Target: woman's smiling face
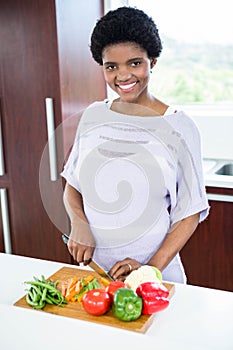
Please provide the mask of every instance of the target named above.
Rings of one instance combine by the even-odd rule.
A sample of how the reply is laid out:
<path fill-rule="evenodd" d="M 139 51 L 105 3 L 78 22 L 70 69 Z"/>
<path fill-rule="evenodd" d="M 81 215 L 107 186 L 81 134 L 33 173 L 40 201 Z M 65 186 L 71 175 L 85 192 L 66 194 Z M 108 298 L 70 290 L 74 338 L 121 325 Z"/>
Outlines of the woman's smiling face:
<path fill-rule="evenodd" d="M 103 51 L 103 67 L 105 80 L 109 87 L 119 95 L 121 102 L 129 102 L 141 104 L 148 98 L 148 85 L 150 74 L 150 69 L 155 65 L 155 60 L 149 58 L 146 51 L 141 48 L 138 44 L 130 42 L 121 43 L 107 46 Z"/>

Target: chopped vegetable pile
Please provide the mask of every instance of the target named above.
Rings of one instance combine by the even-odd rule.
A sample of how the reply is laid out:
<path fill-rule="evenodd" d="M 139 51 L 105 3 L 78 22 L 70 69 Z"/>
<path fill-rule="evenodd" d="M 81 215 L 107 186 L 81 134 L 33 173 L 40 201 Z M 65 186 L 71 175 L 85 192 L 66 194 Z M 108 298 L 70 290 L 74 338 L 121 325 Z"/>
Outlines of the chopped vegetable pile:
<path fill-rule="evenodd" d="M 74 277 L 67 282 L 69 283 L 63 283 L 62 286 L 62 294 L 64 298 L 68 301 L 77 301 L 81 302 L 82 299 L 84 295 L 87 291 L 95 289 L 100 288 L 100 285 L 95 277 L 91 275 L 88 276 L 80 279 L 76 277 Z"/>

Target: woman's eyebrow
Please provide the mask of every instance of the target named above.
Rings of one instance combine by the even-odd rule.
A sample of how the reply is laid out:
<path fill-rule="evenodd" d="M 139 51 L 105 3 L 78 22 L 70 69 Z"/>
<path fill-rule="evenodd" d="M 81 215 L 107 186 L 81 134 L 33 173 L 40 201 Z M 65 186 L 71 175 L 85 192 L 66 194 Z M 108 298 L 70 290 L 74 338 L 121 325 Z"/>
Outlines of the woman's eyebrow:
<path fill-rule="evenodd" d="M 114 62 L 112 62 L 108 61 L 110 62 L 106 62 L 105 61 L 104 66 L 111 65 L 116 65 L 118 63 Z"/>
<path fill-rule="evenodd" d="M 142 60 L 142 57 L 134 57 L 136 58 L 132 58 L 126 61 L 128 63 L 135 61 Z M 115 65 L 118 63 L 116 62 L 112 62 L 108 61 L 110 62 L 106 62 L 105 61 L 104 66 L 111 65 Z"/>
<path fill-rule="evenodd" d="M 135 61 L 142 60 L 142 57 L 137 57 L 130 59 L 126 62 L 130 62 L 128 63 Z"/>

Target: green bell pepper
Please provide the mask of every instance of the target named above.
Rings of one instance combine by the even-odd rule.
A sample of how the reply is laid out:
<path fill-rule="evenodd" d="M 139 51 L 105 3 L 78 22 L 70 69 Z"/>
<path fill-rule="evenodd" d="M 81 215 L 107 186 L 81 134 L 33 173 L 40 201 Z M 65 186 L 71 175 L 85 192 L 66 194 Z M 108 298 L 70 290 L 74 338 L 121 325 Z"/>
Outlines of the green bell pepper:
<path fill-rule="evenodd" d="M 112 311 L 113 311 L 114 316 L 123 321 L 130 321 L 138 319 L 141 315 L 142 307 L 142 298 L 137 295 L 133 290 L 126 288 L 119 288 L 114 294 Z"/>

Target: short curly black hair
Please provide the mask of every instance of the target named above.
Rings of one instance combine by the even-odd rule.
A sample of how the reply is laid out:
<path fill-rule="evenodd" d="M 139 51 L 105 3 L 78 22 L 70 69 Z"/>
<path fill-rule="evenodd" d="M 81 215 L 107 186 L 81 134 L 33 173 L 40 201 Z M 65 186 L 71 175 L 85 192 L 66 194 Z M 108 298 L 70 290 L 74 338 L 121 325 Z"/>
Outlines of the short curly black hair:
<path fill-rule="evenodd" d="M 154 22 L 148 15 L 141 10 L 131 7 L 121 7 L 117 9 L 110 11 L 96 22 L 97 23 L 92 33 L 90 47 L 93 58 L 98 64 L 103 65 L 102 54 L 105 47 L 115 44 L 125 42 L 134 42 L 140 45 L 147 53 L 149 58 L 158 58 L 162 50 L 162 45 L 156 24 Z"/>

